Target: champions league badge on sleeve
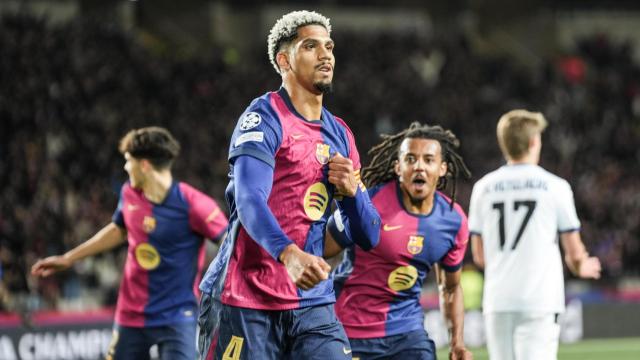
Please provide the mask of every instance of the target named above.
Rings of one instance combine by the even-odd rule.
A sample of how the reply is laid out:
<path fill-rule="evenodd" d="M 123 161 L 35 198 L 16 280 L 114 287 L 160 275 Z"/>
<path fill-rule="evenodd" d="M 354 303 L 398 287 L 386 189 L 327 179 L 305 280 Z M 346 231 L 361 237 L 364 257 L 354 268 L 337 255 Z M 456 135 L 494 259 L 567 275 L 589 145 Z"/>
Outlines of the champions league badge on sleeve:
<path fill-rule="evenodd" d="M 245 115 L 240 124 L 240 130 L 244 131 L 252 129 L 259 125 L 261 122 L 261 117 L 258 113 L 254 112 L 250 112 L 246 114 Z"/>

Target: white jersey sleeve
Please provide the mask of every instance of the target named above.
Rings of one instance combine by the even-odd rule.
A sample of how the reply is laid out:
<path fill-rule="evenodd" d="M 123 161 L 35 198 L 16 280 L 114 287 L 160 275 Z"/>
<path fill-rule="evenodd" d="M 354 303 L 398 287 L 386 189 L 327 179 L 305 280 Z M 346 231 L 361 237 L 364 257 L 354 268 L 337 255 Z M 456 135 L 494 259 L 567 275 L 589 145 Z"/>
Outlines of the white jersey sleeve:
<path fill-rule="evenodd" d="M 482 197 L 483 191 L 483 184 L 480 180 L 479 182 L 475 184 L 472 191 L 469 209 L 469 230 L 470 234 L 482 235 L 482 231 L 483 221 L 481 208 L 480 204 L 483 203 Z"/>
<path fill-rule="evenodd" d="M 575 207 L 573 193 L 569 184 L 564 180 L 558 181 L 558 189 L 555 191 L 556 193 L 557 206 L 558 230 L 561 233 L 579 230 L 580 228 L 580 224 Z"/>

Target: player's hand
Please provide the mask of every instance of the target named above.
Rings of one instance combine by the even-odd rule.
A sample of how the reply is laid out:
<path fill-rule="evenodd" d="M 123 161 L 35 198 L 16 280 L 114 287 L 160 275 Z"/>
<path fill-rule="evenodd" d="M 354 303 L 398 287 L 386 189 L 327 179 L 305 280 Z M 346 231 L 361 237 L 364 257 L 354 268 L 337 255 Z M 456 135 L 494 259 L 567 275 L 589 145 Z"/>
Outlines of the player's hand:
<path fill-rule="evenodd" d="M 335 186 L 339 195 L 354 197 L 356 194 L 358 187 L 358 183 L 355 176 L 352 161 L 349 159 L 344 157 L 337 152 L 329 161 L 328 181 Z"/>
<path fill-rule="evenodd" d="M 596 257 L 588 257 L 583 259 L 580 263 L 578 273 L 579 278 L 586 278 L 599 279 L 601 272 L 601 265 L 600 260 Z"/>
<path fill-rule="evenodd" d="M 449 359 L 452 360 L 473 360 L 473 354 L 463 346 L 452 346 L 449 355 Z"/>
<path fill-rule="evenodd" d="M 280 256 L 280 260 L 285 266 L 290 279 L 300 288 L 304 290 L 309 290 L 322 281 L 328 279 L 331 268 L 323 258 L 302 251 L 297 245 L 293 244 L 286 247 Z"/>
<path fill-rule="evenodd" d="M 69 268 L 73 263 L 71 260 L 63 256 L 52 256 L 44 259 L 39 260 L 32 266 L 31 270 L 31 274 L 37 276 L 43 277 L 47 277 L 55 273 Z"/>

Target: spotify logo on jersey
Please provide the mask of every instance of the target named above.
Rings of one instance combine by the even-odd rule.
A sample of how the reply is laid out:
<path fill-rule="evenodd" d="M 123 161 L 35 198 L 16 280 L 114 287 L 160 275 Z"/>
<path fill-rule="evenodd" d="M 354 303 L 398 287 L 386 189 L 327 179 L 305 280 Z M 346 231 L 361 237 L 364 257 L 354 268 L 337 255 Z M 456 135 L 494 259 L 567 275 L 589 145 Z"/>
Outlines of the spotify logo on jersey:
<path fill-rule="evenodd" d="M 305 194 L 304 201 L 304 209 L 307 216 L 312 220 L 319 220 L 324 214 L 328 204 L 329 200 L 328 193 L 325 185 L 321 182 L 317 182 L 310 186 L 307 190 Z"/>
<path fill-rule="evenodd" d="M 158 267 L 160 263 L 160 256 L 158 252 L 152 244 L 146 243 L 140 243 L 135 249 L 135 256 L 136 260 L 141 267 L 146 270 L 152 270 Z"/>
<path fill-rule="evenodd" d="M 397 268 L 391 272 L 388 278 L 388 285 L 392 290 L 397 291 L 401 291 L 409 289 L 414 285 L 417 279 L 418 275 L 417 269 L 413 266 L 402 266 Z"/>

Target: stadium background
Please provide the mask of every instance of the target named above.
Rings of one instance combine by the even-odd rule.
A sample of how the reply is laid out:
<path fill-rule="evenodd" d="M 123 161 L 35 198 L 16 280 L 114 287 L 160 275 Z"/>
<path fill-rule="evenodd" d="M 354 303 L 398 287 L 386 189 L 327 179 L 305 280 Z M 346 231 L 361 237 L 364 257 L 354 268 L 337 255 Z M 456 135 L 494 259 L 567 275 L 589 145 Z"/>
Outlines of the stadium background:
<path fill-rule="evenodd" d="M 191 183 L 224 204 L 223 191 L 226 184 L 228 139 L 238 116 L 251 99 L 281 84 L 266 57 L 266 36 L 273 21 L 289 9 L 315 9 L 332 18 L 337 60 L 334 93 L 327 98 L 327 107 L 347 121 L 354 132 L 362 156 L 378 139 L 377 134 L 397 131 L 413 121 L 437 123 L 453 130 L 462 141 L 462 153 L 473 174 L 473 180 L 459 184 L 458 200 L 466 210 L 473 181 L 502 163 L 494 132 L 498 115 L 516 106 L 544 112 L 550 123 L 543 145 L 542 166 L 567 179 L 573 186 L 585 244 L 603 263 L 603 278 L 595 282 L 578 281 L 567 273 L 567 295 L 578 315 L 567 321 L 565 340 L 640 336 L 640 74 L 640 3 L 632 1 L 458 0 L 425 2 L 416 0 L 278 1 L 61 0 L 45 1 L 2 0 L 0 8 L 0 359 L 11 358 L 9 347 L 21 359 L 20 346 L 35 359 L 92 358 L 90 349 L 109 341 L 110 308 L 115 304 L 124 249 L 79 262 L 73 270 L 44 281 L 27 276 L 29 267 L 39 257 L 62 252 L 80 243 L 109 221 L 117 200 L 117 190 L 126 177 L 116 141 L 130 128 L 156 124 L 170 128 L 184 147 L 175 169 L 176 177 Z M 477 311 L 480 295 L 470 290 L 481 282 L 472 266 L 468 266 L 468 309 Z M 73 337 L 85 350 L 36 352 L 36 346 L 59 346 Z M 436 288 L 430 280 L 422 301 L 429 312 L 437 307 Z M 102 324 L 94 331 L 63 336 L 57 331 L 91 323 Z M 640 341 L 631 339 L 631 358 L 640 356 Z M 611 357 L 589 350 L 595 360 Z M 38 337 L 49 325 L 52 333 Z"/>

